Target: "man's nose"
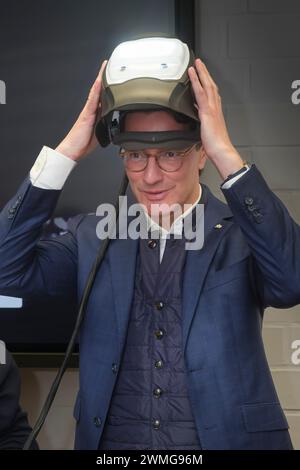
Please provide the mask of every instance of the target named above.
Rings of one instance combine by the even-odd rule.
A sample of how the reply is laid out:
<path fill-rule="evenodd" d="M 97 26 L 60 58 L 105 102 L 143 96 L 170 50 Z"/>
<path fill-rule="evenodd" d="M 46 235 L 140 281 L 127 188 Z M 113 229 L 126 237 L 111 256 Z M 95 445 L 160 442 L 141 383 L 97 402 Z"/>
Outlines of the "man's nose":
<path fill-rule="evenodd" d="M 144 171 L 143 178 L 145 182 L 149 184 L 153 184 L 159 181 L 163 178 L 163 173 L 158 164 L 154 155 L 152 155 L 147 157 L 147 165 Z"/>

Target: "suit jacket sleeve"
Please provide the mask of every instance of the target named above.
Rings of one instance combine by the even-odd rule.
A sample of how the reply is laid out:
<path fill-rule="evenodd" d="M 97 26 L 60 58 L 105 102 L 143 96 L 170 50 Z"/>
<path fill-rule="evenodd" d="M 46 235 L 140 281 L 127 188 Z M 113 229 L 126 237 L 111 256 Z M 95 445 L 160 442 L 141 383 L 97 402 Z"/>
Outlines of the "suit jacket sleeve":
<path fill-rule="evenodd" d="M 300 303 L 300 227 L 292 218 L 281 200 L 271 191 L 263 177 L 255 165 L 252 165 L 249 171 L 245 174 L 228 189 L 221 188 L 235 219 L 245 237 L 253 256 L 252 284 L 258 293 L 265 307 L 270 306 L 282 308 L 287 308 Z"/>
<path fill-rule="evenodd" d="M 0 213 L 0 291 L 1 295 L 34 296 L 42 297 L 47 296 L 62 297 L 73 301 L 77 301 L 77 254 L 76 229 L 84 215 L 79 215 L 69 220 L 67 233 L 54 238 L 41 236 L 44 223 L 51 217 L 61 192 L 60 190 L 47 190 L 32 186 L 28 176 L 20 187 L 16 194 L 7 204 Z"/>

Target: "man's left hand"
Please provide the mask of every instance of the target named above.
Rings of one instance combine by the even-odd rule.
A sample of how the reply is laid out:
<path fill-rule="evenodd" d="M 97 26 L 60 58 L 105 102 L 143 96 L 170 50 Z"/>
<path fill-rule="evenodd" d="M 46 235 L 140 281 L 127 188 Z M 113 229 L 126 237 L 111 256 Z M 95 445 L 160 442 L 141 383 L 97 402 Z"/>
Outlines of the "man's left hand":
<path fill-rule="evenodd" d="M 239 154 L 233 145 L 228 134 L 221 103 L 221 98 L 216 84 L 209 73 L 204 63 L 197 57 L 194 67 L 189 67 L 188 72 L 190 78 L 196 101 L 195 105 L 198 111 L 198 115 L 201 123 L 201 139 L 204 150 L 208 158 L 213 162 L 220 174 L 224 179 L 229 175 L 239 170 L 243 165 L 243 161 Z"/>

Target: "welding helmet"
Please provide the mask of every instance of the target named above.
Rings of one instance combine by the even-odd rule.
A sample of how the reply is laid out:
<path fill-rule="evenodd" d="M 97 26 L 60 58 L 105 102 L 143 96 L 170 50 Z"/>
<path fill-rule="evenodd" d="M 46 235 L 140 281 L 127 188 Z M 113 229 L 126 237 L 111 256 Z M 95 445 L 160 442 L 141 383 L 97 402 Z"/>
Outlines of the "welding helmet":
<path fill-rule="evenodd" d="M 149 147 L 185 148 L 200 141 L 200 124 L 197 110 L 194 105 L 195 101 L 192 88 L 188 74 L 188 68 L 194 64 L 195 56 L 187 44 L 176 38 L 155 36 L 132 40 L 120 43 L 113 51 L 106 65 L 103 75 L 102 82 L 100 115 L 95 128 L 95 134 L 101 146 L 105 147 L 111 143 L 129 149 L 135 149 Z M 149 132 L 123 132 L 122 127 L 122 120 L 127 112 L 144 110 L 170 110 L 190 118 L 193 125 L 192 130 Z"/>

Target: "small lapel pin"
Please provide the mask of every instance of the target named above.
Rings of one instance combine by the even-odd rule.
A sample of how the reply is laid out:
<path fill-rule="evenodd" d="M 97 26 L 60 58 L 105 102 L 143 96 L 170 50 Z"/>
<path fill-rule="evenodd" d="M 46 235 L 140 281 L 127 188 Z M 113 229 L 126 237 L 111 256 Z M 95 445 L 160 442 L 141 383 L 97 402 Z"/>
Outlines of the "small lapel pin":
<path fill-rule="evenodd" d="M 218 224 L 214 226 L 214 228 L 219 229 L 223 228 L 222 227 L 222 225 L 220 224 Z"/>

